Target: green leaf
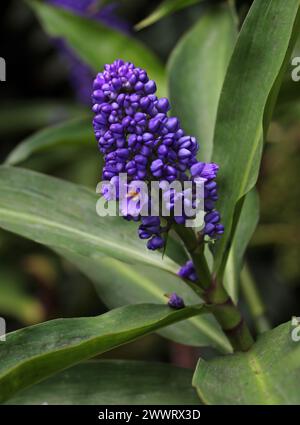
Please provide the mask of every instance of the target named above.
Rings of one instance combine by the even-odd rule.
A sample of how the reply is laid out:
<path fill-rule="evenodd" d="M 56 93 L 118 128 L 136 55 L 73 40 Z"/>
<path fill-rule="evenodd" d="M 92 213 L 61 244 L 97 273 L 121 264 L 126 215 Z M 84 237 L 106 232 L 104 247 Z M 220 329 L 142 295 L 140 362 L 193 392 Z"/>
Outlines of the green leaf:
<path fill-rule="evenodd" d="M 138 23 L 135 27 L 136 30 L 140 30 L 153 24 L 163 18 L 175 12 L 183 9 L 193 5 L 203 0 L 164 0 L 149 16 Z"/>
<path fill-rule="evenodd" d="M 286 104 L 290 102 L 292 103 L 296 101 L 300 98 L 300 89 L 299 85 L 297 81 L 293 81 L 292 74 L 293 70 L 297 67 L 293 63 L 293 58 L 300 57 L 300 38 L 299 33 L 292 52 L 290 56 L 289 66 L 287 67 L 282 83 L 278 97 L 278 101 L 276 106 L 280 108 L 282 103 Z"/>
<path fill-rule="evenodd" d="M 37 323 L 44 319 L 45 312 L 41 303 L 31 295 L 26 293 L 23 283 L 19 278 L 19 276 L 8 270 L 1 268 L 0 273 L 0 316 L 11 317 L 27 325 Z"/>
<path fill-rule="evenodd" d="M 77 15 L 62 9 L 53 7 L 41 2 L 30 0 L 28 2 L 32 7 L 41 21 L 46 31 L 52 36 L 64 38 L 81 59 L 91 66 L 96 72 L 100 71 L 106 63 L 111 63 L 120 57 L 124 60 L 134 62 L 136 66 L 146 69 L 150 77 L 156 81 L 161 94 L 165 91 L 165 81 L 164 68 L 156 56 L 144 45 L 130 36 L 123 34 L 91 20 L 83 18 Z"/>
<path fill-rule="evenodd" d="M 136 235 L 136 224 L 128 222 L 121 217 L 99 217 L 96 212 L 96 202 L 99 197 L 89 189 L 51 177 L 27 170 L 5 166 L 1 166 L 0 171 L 0 227 L 54 248 L 66 249 L 72 252 L 95 259 L 104 254 L 114 257 L 123 261 L 138 262 L 155 266 L 174 273 L 178 266 L 169 258 L 162 259 L 162 255 L 158 252 L 149 252 L 144 241 L 140 240 Z"/>
<path fill-rule="evenodd" d="M 232 231 L 233 219 L 237 202 L 254 186 L 258 174 L 262 148 L 264 111 L 267 105 L 267 115 L 270 116 L 270 104 L 274 104 L 274 85 L 278 86 L 278 76 L 282 74 L 282 70 L 288 59 L 287 53 L 293 40 L 293 28 L 296 21 L 299 4 L 299 0 L 291 0 L 287 8 L 286 0 L 267 0 L 263 2 L 256 0 L 252 5 L 243 25 L 227 71 L 220 99 L 218 111 L 214 142 L 213 160 L 221 166 L 219 175 L 220 183 L 219 192 L 220 198 L 217 207 L 220 211 L 225 229 L 225 233 L 217 244 L 215 267 L 216 271 L 220 269 Z M 272 91 L 272 102 L 268 97 Z"/>
<path fill-rule="evenodd" d="M 141 405 L 147 403 L 147 405 L 198 405 L 200 401 L 191 385 L 192 379 L 192 374 L 190 370 L 176 367 L 166 364 L 133 361 L 111 360 L 102 360 L 100 361 L 90 361 L 71 368 L 41 383 L 21 392 L 11 399 L 7 404 L 30 405 L 41 405 L 46 403 L 50 405 L 115 405 L 117 400 L 118 405 Z"/>
<path fill-rule="evenodd" d="M 196 388 L 201 399 L 207 404 L 241 405 L 264 404 L 278 404 L 282 405 L 291 404 L 299 405 L 300 401 L 300 356 L 299 343 L 292 340 L 292 328 L 290 323 L 286 323 L 274 329 L 261 335 L 253 347 L 247 353 L 239 353 L 207 361 L 200 359 L 194 377 L 193 383 Z"/>
<path fill-rule="evenodd" d="M 169 74 L 170 95 L 173 113 L 178 116 L 185 131 L 198 139 L 200 146 L 199 154 L 202 161 L 210 161 L 213 147 L 213 138 L 219 98 L 229 60 L 234 47 L 237 34 L 235 18 L 229 5 L 222 5 L 208 9 L 197 23 L 180 41 L 172 52 L 168 66 Z"/>
<path fill-rule="evenodd" d="M 258 223 L 259 217 L 259 199 L 257 191 L 253 189 L 246 195 L 240 217 L 232 242 L 231 247 L 226 265 L 224 277 L 224 284 L 229 294 L 236 304 L 238 300 L 240 277 L 241 270 L 243 265 L 243 261 L 246 249 Z"/>
<path fill-rule="evenodd" d="M 33 100 L 31 101 L 24 101 L 9 103 L 5 103 L 5 106 L 0 104 L 0 134 L 20 133 L 33 130 L 69 119 L 82 116 L 82 114 L 86 114 L 86 108 L 78 105 L 71 104 L 64 102 L 59 103 L 52 101 Z"/>
<path fill-rule="evenodd" d="M 155 303 L 166 302 L 166 295 L 175 292 L 184 299 L 186 305 L 190 305 L 199 302 L 197 295 L 177 276 L 156 268 L 138 264 L 132 265 L 121 262 L 115 259 L 106 257 L 100 258 L 96 261 L 64 251 L 57 251 L 62 255 L 68 259 L 94 282 L 95 288 L 103 302 L 111 308 L 119 307 L 125 304 L 147 302 Z M 230 344 L 212 315 L 203 314 L 186 320 L 159 331 L 161 335 L 180 343 L 195 346 L 211 346 L 225 353 L 233 352 Z"/>
<path fill-rule="evenodd" d="M 54 148 L 60 145 L 75 145 L 77 144 L 82 145 L 94 142 L 94 138 L 91 123 L 92 119 L 89 115 L 87 118 L 68 121 L 58 125 L 52 126 L 40 131 L 29 137 L 19 144 L 16 147 L 9 155 L 5 162 L 10 165 L 15 165 L 24 161 L 36 153 L 45 151 L 51 148 Z"/>
<path fill-rule="evenodd" d="M 97 317 L 87 318 L 61 319 L 51 321 L 38 325 L 21 329 L 6 336 L 6 341 L 0 345 L 0 402 L 6 401 L 18 391 L 42 380 L 53 374 L 82 361 L 95 356 L 150 333 L 160 328 L 200 313 L 202 306 L 187 307 L 179 310 L 174 310 L 164 305 L 141 304 L 122 307 Z"/>
<path fill-rule="evenodd" d="M 127 303 L 148 301 L 161 302 L 164 298 L 164 293 L 178 291 L 188 302 L 195 303 L 200 302 L 198 298 L 176 274 L 180 266 L 166 255 L 162 258 L 161 253 L 148 251 L 144 242 L 136 236 L 136 224 L 128 222 L 121 217 L 98 217 L 95 210 L 97 197 L 93 192 L 86 188 L 26 170 L 3 166 L 0 169 L 0 226 L 8 230 L 46 245 L 68 258 L 95 282 L 101 297 L 111 308 Z M 231 351 L 230 345 L 212 318 L 205 318 L 185 325 L 178 329 L 172 329 L 167 334 L 178 341 L 196 345 L 212 345 L 227 353 Z M 147 270 L 139 266 L 139 263 L 150 266 Z M 117 262 L 105 257 L 114 257 Z M 128 261 L 129 265 L 121 263 Z"/>

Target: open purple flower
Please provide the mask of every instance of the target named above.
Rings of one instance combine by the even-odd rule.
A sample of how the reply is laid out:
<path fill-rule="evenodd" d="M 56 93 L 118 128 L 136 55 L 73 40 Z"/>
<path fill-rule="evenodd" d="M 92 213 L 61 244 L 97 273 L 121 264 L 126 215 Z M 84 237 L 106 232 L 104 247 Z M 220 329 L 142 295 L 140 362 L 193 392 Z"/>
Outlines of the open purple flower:
<path fill-rule="evenodd" d="M 144 207 L 148 205 L 149 200 L 148 193 L 142 190 L 138 181 L 133 181 L 127 185 L 126 190 L 126 194 L 120 202 L 120 209 L 123 216 L 139 217 Z"/>

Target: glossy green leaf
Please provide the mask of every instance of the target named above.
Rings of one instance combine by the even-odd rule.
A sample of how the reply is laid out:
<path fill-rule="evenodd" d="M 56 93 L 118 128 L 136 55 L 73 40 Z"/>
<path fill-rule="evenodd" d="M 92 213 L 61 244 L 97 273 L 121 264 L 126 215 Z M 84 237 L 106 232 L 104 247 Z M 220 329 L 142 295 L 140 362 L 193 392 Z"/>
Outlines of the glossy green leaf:
<path fill-rule="evenodd" d="M 29 137 L 19 144 L 16 147 L 9 155 L 6 161 L 7 164 L 12 165 L 18 164 L 24 161 L 34 154 L 48 150 L 48 149 L 63 145 L 91 144 L 94 142 L 94 137 L 91 124 L 91 118 L 89 115 L 87 118 L 68 121 L 58 125 L 52 126 L 40 131 Z"/>
<path fill-rule="evenodd" d="M 149 252 L 144 241 L 139 240 L 136 234 L 136 224 L 128 222 L 120 217 L 99 217 L 96 212 L 96 203 L 98 196 L 89 189 L 48 176 L 26 170 L 5 166 L 1 166 L 0 171 L 0 227 L 54 248 L 65 249 L 95 259 L 104 254 L 117 258 L 123 261 L 136 262 L 153 265 L 174 273 L 178 266 L 170 259 L 158 252 Z"/>
<path fill-rule="evenodd" d="M 60 102 L 36 100 L 32 100 L 28 101 L 15 101 L 11 103 L 0 104 L 0 134 L 20 133 L 33 130 L 58 123 L 68 119 L 79 117 L 87 113 L 87 108 L 77 105 L 64 102 Z"/>
<path fill-rule="evenodd" d="M 282 405 L 289 404 L 300 404 L 300 357 L 299 342 L 292 341 L 293 331 L 299 337 L 299 328 L 292 328 L 291 323 L 287 323 L 261 335 L 253 347 L 247 352 L 226 356 L 208 361 L 200 360 L 194 375 L 193 383 L 196 388 L 201 399 L 206 404 L 242 405 L 263 404 L 278 404 Z"/>
<path fill-rule="evenodd" d="M 128 222 L 120 217 L 98 217 L 95 210 L 97 196 L 89 189 L 26 170 L 3 166 L 0 170 L 0 227 L 46 245 L 68 258 L 95 282 L 102 299 L 111 307 L 138 302 L 160 302 L 164 300 L 164 294 L 177 290 L 187 302 L 198 303 L 199 299 L 176 274 L 180 266 L 166 255 L 162 259 L 162 253 L 152 252 L 146 249 L 145 241 L 140 241 L 136 234 L 136 224 Z M 166 332 L 167 336 L 178 341 L 194 345 L 212 345 L 225 352 L 231 352 L 231 347 L 213 318 L 197 320 Z M 147 270 L 139 266 L 138 263 L 150 266 Z M 104 257 L 112 257 L 119 261 L 115 262 L 111 259 Z M 186 260 L 184 256 L 180 264 Z M 129 265 L 121 263 L 127 261 Z"/>
<path fill-rule="evenodd" d="M 279 115 L 282 104 L 286 104 L 293 103 L 298 101 L 300 97 L 300 88 L 299 81 L 294 81 L 292 77 L 293 77 L 293 72 L 295 69 L 298 76 L 299 74 L 297 66 L 293 63 L 293 59 L 300 57 L 300 38 L 299 33 L 292 52 L 290 56 L 290 61 L 284 76 L 278 97 L 278 101 L 274 112 L 277 113 L 277 105 L 279 108 Z"/>
<path fill-rule="evenodd" d="M 55 405 L 116 405 L 116 399 L 119 405 L 196 405 L 201 403 L 191 384 L 192 380 L 192 371 L 160 363 L 114 360 L 102 360 L 100 361 L 90 361 L 71 368 L 43 382 L 21 392 L 11 399 L 7 404 L 28 405 L 40 405 L 44 404 Z"/>
<path fill-rule="evenodd" d="M 188 307 L 178 310 L 173 310 L 166 305 L 140 304 L 116 309 L 97 317 L 88 318 L 58 319 L 22 329 L 7 335 L 4 343 L 0 344 L 0 402 L 7 400 L 18 391 L 42 380 L 53 374 L 82 361 L 134 340 L 139 337 L 146 335 L 160 328 L 201 313 L 201 306 Z"/>
<path fill-rule="evenodd" d="M 16 319 L 25 325 L 37 323 L 44 319 L 45 312 L 41 302 L 25 291 L 23 282 L 19 278 L 19 276 L 8 270 L 1 268 L 0 273 L 0 317 L 11 318 Z"/>
<path fill-rule="evenodd" d="M 241 270 L 243 265 L 243 261 L 246 249 L 258 223 L 259 217 L 259 201 L 258 194 L 253 188 L 246 196 L 242 209 L 240 217 L 232 242 L 231 247 L 226 265 L 224 277 L 224 284 L 229 294 L 236 304 L 238 300 L 240 276 Z"/>
<path fill-rule="evenodd" d="M 173 114 L 180 117 L 180 121 L 185 131 L 198 139 L 200 145 L 199 160 L 210 161 L 213 147 L 213 139 L 218 103 L 227 67 L 235 44 L 237 33 L 235 18 L 230 6 L 226 5 L 209 8 L 196 24 L 179 42 L 172 53 L 168 66 L 169 72 L 169 88 Z"/>
<path fill-rule="evenodd" d="M 136 65 L 146 69 L 150 77 L 156 81 L 161 95 L 164 91 L 165 85 L 165 78 L 163 66 L 155 55 L 144 45 L 130 36 L 116 31 L 96 22 L 86 19 L 62 9 L 53 7 L 41 2 L 29 0 L 29 3 L 37 14 L 46 31 L 52 36 L 59 37 L 63 37 L 78 55 L 98 73 L 106 63 L 110 63 L 119 58 L 132 62 Z"/>
<path fill-rule="evenodd" d="M 161 4 L 146 18 L 141 21 L 135 26 L 136 30 L 140 30 L 153 24 L 161 19 L 187 7 L 194 5 L 203 0 L 163 0 Z"/>
<path fill-rule="evenodd" d="M 274 104 L 273 86 L 279 84 L 278 76 L 282 74 L 282 70 L 288 59 L 287 53 L 290 47 L 294 35 L 293 27 L 296 22 L 299 5 L 299 0 L 291 0 L 288 5 L 285 0 L 267 0 L 263 2 L 255 0 L 246 18 L 242 28 L 226 74 L 218 109 L 214 143 L 213 160 L 221 165 L 219 176 L 220 185 L 219 189 L 220 199 L 217 206 L 221 213 L 222 221 L 225 226 L 225 233 L 216 246 L 216 258 L 215 269 L 219 270 L 231 236 L 233 219 L 237 202 L 252 188 L 256 181 L 259 168 L 262 146 L 264 113 L 267 105 L 267 115 L 270 115 L 270 104 Z M 272 91 L 272 101 L 268 97 Z"/>
<path fill-rule="evenodd" d="M 184 299 L 186 305 L 190 305 L 199 302 L 197 295 L 177 276 L 162 270 L 151 267 L 138 264 L 132 265 L 108 257 L 98 258 L 97 261 L 71 253 L 59 251 L 59 253 L 68 259 L 94 282 L 95 287 L 100 297 L 106 305 L 112 308 L 118 307 L 128 303 L 136 303 L 145 302 L 160 303 L 166 302 L 166 295 L 175 292 Z M 211 346 L 225 353 L 233 352 L 229 342 L 221 330 L 213 315 L 202 314 L 173 325 L 158 332 L 162 335 L 179 343 L 196 346 Z"/>

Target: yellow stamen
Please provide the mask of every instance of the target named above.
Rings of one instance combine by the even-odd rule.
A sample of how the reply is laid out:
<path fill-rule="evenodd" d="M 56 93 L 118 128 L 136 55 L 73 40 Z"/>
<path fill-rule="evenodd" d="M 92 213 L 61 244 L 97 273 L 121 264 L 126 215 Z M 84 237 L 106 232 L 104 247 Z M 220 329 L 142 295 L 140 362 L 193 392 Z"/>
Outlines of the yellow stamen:
<path fill-rule="evenodd" d="M 127 194 L 127 196 L 126 194 L 127 198 L 131 198 L 135 201 L 139 200 L 139 193 L 137 192 L 133 189 L 131 189 Z"/>

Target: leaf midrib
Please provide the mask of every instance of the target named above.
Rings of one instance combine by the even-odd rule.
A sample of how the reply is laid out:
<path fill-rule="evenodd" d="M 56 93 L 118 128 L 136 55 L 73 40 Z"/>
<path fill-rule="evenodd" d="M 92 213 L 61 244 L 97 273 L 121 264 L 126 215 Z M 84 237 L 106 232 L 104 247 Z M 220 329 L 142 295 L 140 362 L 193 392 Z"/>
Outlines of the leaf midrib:
<path fill-rule="evenodd" d="M 38 359 L 42 359 L 60 352 L 66 352 L 90 343 L 113 337 L 120 337 L 124 335 L 134 334 L 130 339 L 129 337 L 130 342 L 135 340 L 150 332 L 155 332 L 155 330 L 160 328 L 160 325 L 169 319 L 169 315 L 164 315 L 158 319 L 147 324 L 139 328 L 135 327 L 131 327 L 121 331 L 122 332 L 108 332 L 103 335 L 97 335 L 91 336 L 86 339 L 82 339 L 79 343 L 70 344 L 69 346 L 65 346 L 51 350 L 42 354 L 36 354 L 24 359 L 7 369 L 4 369 L 0 374 L 0 381 L 8 376 L 12 372 L 33 361 Z M 187 318 L 201 313 L 201 305 L 195 305 L 187 309 L 186 319 Z M 99 353 L 103 353 L 111 350 L 113 347 L 108 347 L 104 349 L 94 350 Z M 127 341 L 123 341 L 113 346 L 114 348 L 127 343 Z M 71 364 L 59 370 L 65 369 L 74 364 L 78 363 L 75 359 L 74 363 L 69 363 Z M 174 323 L 183 320 L 185 320 L 183 315 L 182 318 L 173 322 Z M 84 358 L 87 359 L 93 356 L 93 354 L 89 354 Z M 58 319 L 57 321 L 74 320 L 72 319 Z M 16 331 L 11 333 L 12 335 L 21 331 Z M 163 327 L 168 325 L 162 325 Z M 36 325 L 35 327 L 40 325 Z M 51 374 L 47 376 L 53 375 Z"/>
<path fill-rule="evenodd" d="M 123 273 L 130 277 L 138 286 L 142 287 L 147 291 L 159 299 L 159 301 L 164 301 L 165 297 L 157 288 L 152 286 L 150 281 L 145 277 L 143 279 L 139 279 L 139 277 L 134 270 L 129 270 L 121 264 L 118 267 L 122 268 Z M 225 345 L 223 338 L 218 335 L 210 325 L 203 322 L 199 322 L 196 317 L 192 317 L 187 319 L 185 319 L 193 323 L 194 326 L 200 330 L 212 340 L 221 347 L 228 352 L 230 351 L 230 347 L 229 343 Z M 148 281 L 149 285 L 146 284 Z"/>
<path fill-rule="evenodd" d="M 268 404 L 277 405 L 282 404 L 282 400 L 278 398 L 269 391 L 269 388 L 274 388 L 274 383 L 268 384 L 268 376 L 265 372 L 255 352 L 247 352 L 248 358 L 248 363 L 251 374 L 253 376 L 256 383 L 256 387 L 260 390 L 261 394 L 261 400 L 268 401 Z"/>
<path fill-rule="evenodd" d="M 174 274 L 174 269 L 176 270 L 177 265 L 170 259 L 163 266 L 162 262 L 155 258 L 153 256 L 150 262 L 149 259 L 151 253 L 148 254 L 138 250 L 131 249 L 130 246 L 123 247 L 119 244 L 109 240 L 102 239 L 94 235 L 88 233 L 82 230 L 77 229 L 55 221 L 50 221 L 47 219 L 22 212 L 17 212 L 13 210 L 2 208 L 0 208 L 0 215 L 7 218 L 9 222 L 12 217 L 18 220 L 25 220 L 29 224 L 36 225 L 38 224 L 47 226 L 55 229 L 64 231 L 67 233 L 79 236 L 84 238 L 88 241 L 93 241 L 98 247 L 106 246 L 115 251 L 125 254 L 125 257 L 128 257 L 128 252 L 131 252 L 134 259 L 150 265 L 156 265 L 161 268 Z"/>

